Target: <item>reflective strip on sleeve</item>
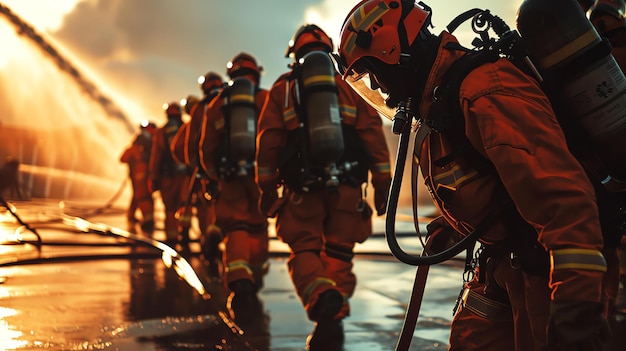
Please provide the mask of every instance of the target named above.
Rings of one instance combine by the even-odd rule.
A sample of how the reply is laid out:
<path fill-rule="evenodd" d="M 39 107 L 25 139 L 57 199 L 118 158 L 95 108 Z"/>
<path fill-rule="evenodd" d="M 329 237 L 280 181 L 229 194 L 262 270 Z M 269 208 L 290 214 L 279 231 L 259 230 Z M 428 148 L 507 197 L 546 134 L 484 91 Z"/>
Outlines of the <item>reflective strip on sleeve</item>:
<path fill-rule="evenodd" d="M 391 172 L 391 168 L 390 163 L 386 162 L 387 163 L 378 163 L 374 165 L 373 170 L 374 172 L 379 173 L 389 173 Z"/>
<path fill-rule="evenodd" d="M 283 120 L 286 122 L 292 119 L 297 117 L 295 112 L 294 108 L 288 108 L 283 111 Z"/>
<path fill-rule="evenodd" d="M 598 250 L 580 249 L 560 249 L 560 250 L 551 250 L 551 270 L 566 269 L 576 269 L 593 270 L 606 272 L 606 261 L 602 254 Z"/>
<path fill-rule="evenodd" d="M 228 272 L 231 272 L 238 269 L 244 269 L 249 275 L 253 275 L 253 273 L 249 266 L 247 262 L 242 260 L 238 260 L 238 261 L 229 262 L 225 270 Z"/>

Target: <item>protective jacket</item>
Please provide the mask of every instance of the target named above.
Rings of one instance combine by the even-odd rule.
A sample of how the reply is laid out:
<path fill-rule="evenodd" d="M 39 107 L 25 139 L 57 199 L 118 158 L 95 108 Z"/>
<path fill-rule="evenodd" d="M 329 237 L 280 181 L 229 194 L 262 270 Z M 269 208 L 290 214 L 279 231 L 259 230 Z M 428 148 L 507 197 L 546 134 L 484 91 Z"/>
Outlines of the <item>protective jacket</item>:
<path fill-rule="evenodd" d="M 550 258 L 549 275 L 541 282 L 551 289 L 526 290 L 527 300 L 541 300 L 545 304 L 536 316 L 525 316 L 536 329 L 534 339 L 545 343 L 545 328 L 550 299 L 563 302 L 572 301 L 600 302 L 602 281 L 606 264 L 601 252 L 603 242 L 594 190 L 581 165 L 568 151 L 565 138 L 548 100 L 537 83 L 520 71 L 509 60 L 501 59 L 493 63 L 485 64 L 472 71 L 462 82 L 459 96 L 463 117 L 460 134 L 424 130 L 419 131 L 415 150 L 426 185 L 441 213 L 451 225 L 461 233 L 468 233 L 497 208 L 510 208 L 497 216 L 495 223 L 479 239 L 489 246 L 504 248 L 505 253 L 525 259 L 539 251 L 547 252 Z M 439 49 L 428 77 L 419 108 L 419 115 L 428 116 L 433 99 L 433 91 L 444 79 L 446 72 L 465 53 L 443 47 L 448 43 L 457 41 L 450 33 L 443 32 Z M 526 272 L 534 276 L 541 276 L 542 267 L 529 265 Z M 512 307 L 528 312 L 523 306 Z M 548 263 L 545 259 L 544 264 L 547 273 Z M 453 331 L 451 341 L 458 335 Z"/>
<path fill-rule="evenodd" d="M 269 257 L 268 248 L 267 218 L 258 211 L 259 192 L 254 179 L 253 173 L 246 176 L 224 177 L 220 175 L 218 162 L 220 157 L 225 135 L 225 105 L 228 100 L 226 96 L 227 92 L 223 90 L 207 107 L 201 133 L 199 147 L 199 159 L 201 167 L 210 180 L 217 183 L 219 188 L 215 201 L 216 224 L 224 233 L 225 252 L 223 256 L 224 266 L 224 282 L 227 286 L 236 280 L 245 279 L 251 280 L 260 286 L 267 267 L 267 261 Z M 257 109 L 261 110 L 268 91 L 257 87 L 254 99 Z"/>
<path fill-rule="evenodd" d="M 295 82 L 290 72 L 279 77 L 272 87 L 259 119 L 259 133 L 257 137 L 257 183 L 264 193 L 275 192 L 278 185 L 283 184 L 286 188 L 283 194 L 283 206 L 277 213 L 277 235 L 289 245 L 292 253 L 288 261 L 289 271 L 297 292 L 310 320 L 316 319 L 312 311 L 321 293 L 334 287 L 345 297 L 343 308 L 334 318 L 340 319 L 350 314 L 348 299 L 353 294 L 356 284 L 356 278 L 352 270 L 353 249 L 355 244 L 365 241 L 372 233 L 371 212 L 365 203 L 361 186 L 367 182 L 369 172 L 376 191 L 386 194 L 391 181 L 389 155 L 380 116 L 337 75 L 335 79 L 338 90 L 338 101 L 344 134 L 345 154 L 344 161 L 350 162 L 358 159 L 360 165 L 365 171 L 365 178 L 360 175 L 340 177 L 341 181 L 337 188 L 328 188 L 323 185 L 309 189 L 303 189 L 291 171 L 283 173 L 288 163 L 296 162 L 296 168 L 302 167 L 297 162 L 302 160 L 284 156 L 297 154 L 302 149 L 294 135 L 301 124 L 295 102 Z M 359 158 L 359 152 L 366 156 Z"/>
<path fill-rule="evenodd" d="M 170 119 L 165 125 L 157 130 L 154 137 L 149 168 L 153 191 L 159 190 L 165 209 L 165 224 L 166 240 L 172 244 L 177 238 L 178 234 L 178 225 L 175 214 L 181 203 L 181 195 L 183 186 L 186 178 L 190 173 L 190 169 L 185 165 L 175 161 L 170 150 L 171 141 L 182 124 L 182 120 Z"/>
<path fill-rule="evenodd" d="M 143 131 L 137 135 L 133 142 L 122 154 L 120 158 L 120 162 L 127 163 L 133 191 L 131 202 L 128 211 L 128 217 L 131 221 L 135 219 L 135 211 L 139 208 L 142 213 L 143 221 L 153 221 L 153 200 L 152 195 L 149 189 L 149 166 L 152 144 L 152 137 L 148 131 Z"/>

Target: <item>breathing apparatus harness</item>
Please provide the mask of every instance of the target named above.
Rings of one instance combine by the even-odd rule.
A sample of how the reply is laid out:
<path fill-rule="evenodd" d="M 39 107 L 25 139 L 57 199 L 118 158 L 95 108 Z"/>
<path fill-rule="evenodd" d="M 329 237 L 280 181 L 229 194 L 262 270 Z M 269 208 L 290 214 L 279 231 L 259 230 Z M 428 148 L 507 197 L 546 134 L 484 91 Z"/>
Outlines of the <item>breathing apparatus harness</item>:
<path fill-rule="evenodd" d="M 458 100 L 459 89 L 463 78 L 471 71 L 484 63 L 493 62 L 502 57 L 506 57 L 524 68 L 525 72 L 535 73 L 539 80 L 541 78 L 520 44 L 521 39 L 518 33 L 512 30 L 498 17 L 491 14 L 489 10 L 472 9 L 458 16 L 447 27 L 450 33 L 465 21 L 472 19 L 472 30 L 481 36 L 473 41 L 474 50 L 470 50 L 458 45 L 449 45 L 449 49 L 468 51 L 465 55 L 454 64 L 447 75 L 446 84 L 438 87 L 435 93 L 436 99 L 427 118 L 418 122 L 422 124 L 417 132 L 415 147 L 420 147 L 422 141 L 431 130 L 454 132 L 459 131 L 459 118 L 462 114 Z M 413 119 L 420 120 L 411 109 L 411 97 L 399 103 L 392 127 L 393 132 L 400 135 L 396 164 L 390 192 L 386 222 L 386 236 L 388 244 L 394 256 L 404 263 L 415 266 L 432 265 L 447 261 L 465 250 L 471 255 L 471 250 L 478 238 L 508 206 L 497 207 L 472 231 L 455 244 L 440 252 L 418 256 L 407 253 L 399 246 L 395 233 L 395 218 Z M 417 203 L 413 200 L 413 211 L 416 229 L 423 243 L 418 222 Z M 499 40 L 489 36 L 488 29 L 493 29 Z M 417 184 L 413 181 L 412 185 L 414 196 L 417 191 Z M 466 138 L 456 138 L 462 141 Z"/>
<path fill-rule="evenodd" d="M 296 147 L 282 148 L 279 160 L 279 169 L 282 180 L 289 188 L 307 192 L 315 189 L 326 188 L 333 191 L 341 184 L 346 184 L 357 186 L 367 181 L 368 156 L 364 152 L 365 148 L 356 136 L 354 128 L 340 121 L 334 128 L 340 129 L 335 137 L 342 140 L 329 140 L 328 143 L 341 143 L 333 149 L 327 151 L 337 153 L 332 157 L 337 162 L 327 162 L 326 166 L 316 161 L 311 149 L 313 144 L 320 141 L 313 141 L 309 131 L 312 122 L 305 104 L 309 94 L 325 93 L 336 99 L 339 91 L 334 83 L 334 69 L 329 56 L 328 60 L 329 70 L 333 74 L 326 79 L 332 79 L 333 83 L 310 87 L 305 86 L 306 77 L 303 77 L 303 65 L 299 62 L 295 62 L 289 65 L 292 70 L 287 78 L 288 82 L 285 88 L 290 90 L 286 95 L 291 94 L 294 106 L 294 110 L 300 126 L 288 134 L 286 145 L 296 145 Z M 335 108 L 339 114 L 339 106 L 329 106 L 329 110 Z M 328 105 L 337 104 L 336 100 Z"/>

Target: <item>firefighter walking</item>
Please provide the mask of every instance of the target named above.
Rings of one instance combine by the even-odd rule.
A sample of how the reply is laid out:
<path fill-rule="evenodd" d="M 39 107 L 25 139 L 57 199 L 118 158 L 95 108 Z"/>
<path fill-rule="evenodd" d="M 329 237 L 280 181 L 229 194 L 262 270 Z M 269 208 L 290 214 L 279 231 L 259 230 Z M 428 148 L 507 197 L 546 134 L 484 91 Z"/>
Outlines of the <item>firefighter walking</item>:
<path fill-rule="evenodd" d="M 374 203 L 378 216 L 385 213 L 389 185 L 391 180 L 389 159 L 380 116 L 335 73 L 329 54 L 333 48 L 331 39 L 316 25 L 309 24 L 300 27 L 290 42 L 285 56 L 293 58 L 292 70 L 283 75 L 273 84 L 259 120 L 259 133 L 257 139 L 257 182 L 262 192 L 261 211 L 268 216 L 276 216 L 277 235 L 290 246 L 289 272 L 296 291 L 310 320 L 315 322 L 314 330 L 307 340 L 307 348 L 313 350 L 342 350 L 344 338 L 342 320 L 350 314 L 349 298 L 353 295 L 356 285 L 356 277 L 353 272 L 354 244 L 363 242 L 372 234 L 371 219 L 372 211 L 365 199 L 369 171 L 374 185 Z M 282 187 L 282 198 L 278 197 L 278 187 Z"/>
<path fill-rule="evenodd" d="M 192 171 L 183 187 L 182 198 L 183 206 L 178 212 L 178 218 L 180 225 L 180 234 L 183 240 L 189 241 L 189 231 L 194 208 L 201 233 L 201 251 L 206 264 L 208 264 L 208 271 L 211 276 L 221 276 L 221 252 L 218 246 L 222 240 L 221 230 L 215 223 L 215 214 L 214 199 L 216 182 L 211 182 L 199 164 L 199 141 L 206 107 L 219 92 L 223 84 L 222 77 L 214 72 L 209 72 L 197 79 L 203 94 L 201 99 L 188 98 L 185 105 L 185 110 L 191 117 L 189 121 L 183 124 L 172 141 L 171 149 L 174 159 L 178 162 L 183 163 L 190 167 Z"/>
<path fill-rule="evenodd" d="M 242 52 L 234 57 L 227 65 L 227 74 L 231 80 L 210 103 L 206 110 L 200 140 L 200 164 L 207 177 L 218 186 L 215 202 L 216 224 L 222 230 L 224 246 L 223 259 L 224 268 L 223 281 L 229 292 L 228 307 L 231 317 L 240 323 L 261 315 L 261 305 L 256 292 L 263 287 L 263 277 L 267 273 L 269 256 L 268 247 L 269 242 L 266 217 L 259 212 L 258 207 L 259 192 L 254 179 L 254 164 L 256 125 L 258 116 L 268 91 L 259 87 L 262 68 L 257 63 L 256 59 L 249 54 Z"/>
<path fill-rule="evenodd" d="M 182 124 L 182 109 L 179 103 L 175 102 L 171 102 L 163 105 L 167 120 L 166 124 L 156 130 L 154 138 L 151 157 L 149 166 L 152 192 L 159 190 L 165 211 L 164 227 L 165 233 L 165 243 L 173 247 L 178 243 L 178 222 L 176 218 L 176 212 L 181 206 L 181 194 L 183 191 L 183 187 L 190 172 L 189 167 L 184 164 L 176 162 L 173 157 L 170 148 L 171 142 Z"/>
<path fill-rule="evenodd" d="M 128 164 L 129 177 L 131 181 L 132 191 L 131 201 L 127 213 L 127 217 L 130 224 L 134 225 L 137 221 L 136 213 L 138 209 L 141 213 L 141 222 L 140 226 L 143 231 L 147 233 L 152 233 L 154 229 L 154 203 L 152 193 L 149 188 L 149 165 L 152 146 L 152 138 L 156 128 L 155 124 L 146 120 L 142 120 L 139 127 L 139 132 L 129 147 L 125 149 L 120 158 L 120 162 Z"/>

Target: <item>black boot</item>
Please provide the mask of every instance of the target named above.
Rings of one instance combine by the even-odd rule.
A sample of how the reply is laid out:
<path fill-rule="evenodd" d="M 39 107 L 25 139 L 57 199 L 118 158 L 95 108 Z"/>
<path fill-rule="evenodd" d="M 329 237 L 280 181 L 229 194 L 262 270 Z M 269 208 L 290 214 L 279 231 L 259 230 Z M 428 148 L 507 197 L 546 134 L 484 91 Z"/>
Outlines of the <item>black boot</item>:
<path fill-rule="evenodd" d="M 227 308 L 231 318 L 238 324 L 249 322 L 257 318 L 262 317 L 262 307 L 257 295 L 257 291 L 252 280 L 246 279 L 241 279 L 230 283 L 229 287 L 231 291 L 227 299 Z"/>
<path fill-rule="evenodd" d="M 201 239 L 201 253 L 203 257 L 204 262 L 207 267 L 207 272 L 210 277 L 214 278 L 218 278 L 222 276 L 223 272 L 222 253 L 219 247 L 222 238 L 220 233 L 215 233 L 211 232 L 213 233 L 205 234 Z"/>
<path fill-rule="evenodd" d="M 306 343 L 307 350 L 315 351 L 319 350 L 330 351 L 336 351 L 343 350 L 344 337 L 343 324 L 341 319 L 335 319 L 334 317 L 341 309 L 343 305 L 343 297 L 339 291 L 335 289 L 329 289 L 321 294 L 312 309 L 310 314 L 315 323 L 314 331 L 308 337 Z"/>

